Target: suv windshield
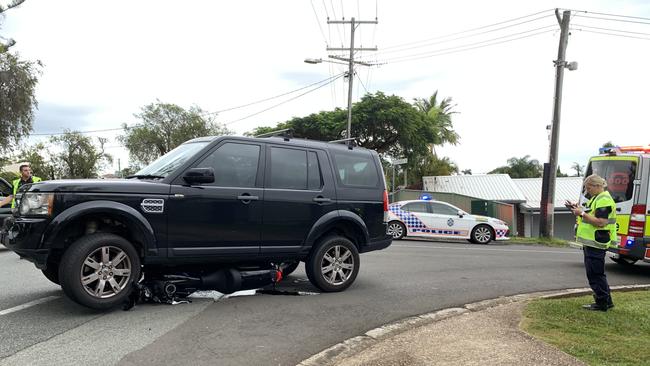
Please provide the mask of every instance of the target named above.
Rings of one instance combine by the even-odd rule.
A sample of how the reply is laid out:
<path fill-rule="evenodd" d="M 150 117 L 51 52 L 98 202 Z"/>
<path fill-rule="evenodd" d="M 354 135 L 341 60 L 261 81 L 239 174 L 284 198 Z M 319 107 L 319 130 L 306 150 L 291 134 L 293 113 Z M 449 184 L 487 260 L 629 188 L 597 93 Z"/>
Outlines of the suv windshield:
<path fill-rule="evenodd" d="M 160 157 L 131 177 L 156 178 L 163 178 L 175 170 L 208 144 L 208 140 L 203 142 L 199 142 L 187 143 L 180 145 L 166 154 Z"/>
<path fill-rule="evenodd" d="M 633 182 L 635 178 L 637 162 L 632 160 L 616 160 L 610 159 L 608 160 L 592 160 L 587 167 L 586 176 L 596 174 L 604 178 L 607 182 L 607 189 L 616 203 L 622 202 L 632 199 L 634 186 Z"/>

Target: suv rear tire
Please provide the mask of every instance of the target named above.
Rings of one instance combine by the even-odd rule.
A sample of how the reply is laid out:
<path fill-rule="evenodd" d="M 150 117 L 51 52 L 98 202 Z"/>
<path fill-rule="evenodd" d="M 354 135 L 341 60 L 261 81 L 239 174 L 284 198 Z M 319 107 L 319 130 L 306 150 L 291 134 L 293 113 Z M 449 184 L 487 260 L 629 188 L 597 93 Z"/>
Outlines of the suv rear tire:
<path fill-rule="evenodd" d="M 59 277 L 62 288 L 66 295 L 76 302 L 87 307 L 100 310 L 112 308 L 123 303 L 130 294 L 133 283 L 139 280 L 141 272 L 140 259 L 137 252 L 131 243 L 118 235 L 106 233 L 97 233 L 80 238 L 64 253 L 59 268 Z"/>
<path fill-rule="evenodd" d="M 306 272 L 309 279 L 312 284 L 324 292 L 338 292 L 347 289 L 355 280 L 359 270 L 359 254 L 355 245 L 349 240 L 342 236 L 328 236 L 322 240 L 314 250 L 305 265 Z"/>
<path fill-rule="evenodd" d="M 54 263 L 49 263 L 49 261 L 46 268 L 42 270 L 43 275 L 50 281 L 55 284 L 60 285 L 59 275 L 58 270 L 59 272 L 59 268 L 58 264 Z"/>

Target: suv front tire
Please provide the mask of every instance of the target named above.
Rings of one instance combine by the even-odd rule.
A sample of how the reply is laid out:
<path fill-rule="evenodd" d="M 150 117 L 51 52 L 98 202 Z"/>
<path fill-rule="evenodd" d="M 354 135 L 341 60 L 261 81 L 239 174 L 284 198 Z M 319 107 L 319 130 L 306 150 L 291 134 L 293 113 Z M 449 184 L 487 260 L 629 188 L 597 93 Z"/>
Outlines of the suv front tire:
<path fill-rule="evenodd" d="M 359 270 L 359 254 L 355 245 L 349 240 L 342 236 L 328 236 L 322 240 L 312 253 L 305 265 L 306 272 L 309 279 L 312 284 L 324 292 L 338 292 L 347 289 L 355 280 Z"/>
<path fill-rule="evenodd" d="M 116 306 L 124 302 L 131 292 L 133 283 L 138 281 L 141 273 L 140 260 L 136 250 L 130 242 L 118 235 L 107 233 L 96 233 L 78 239 L 64 254 L 59 267 L 59 278 L 63 291 L 71 298 L 82 305 L 96 309 L 108 309 Z"/>

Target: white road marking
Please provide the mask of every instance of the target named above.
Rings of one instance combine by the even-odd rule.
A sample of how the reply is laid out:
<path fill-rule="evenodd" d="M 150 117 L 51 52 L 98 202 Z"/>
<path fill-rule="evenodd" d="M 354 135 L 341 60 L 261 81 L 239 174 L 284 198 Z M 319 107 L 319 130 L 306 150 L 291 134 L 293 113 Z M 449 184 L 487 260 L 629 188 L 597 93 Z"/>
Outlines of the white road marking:
<path fill-rule="evenodd" d="M 60 298 L 60 296 L 49 296 L 40 299 L 34 300 L 24 304 L 0 311 L 0 316 L 6 315 L 15 312 L 23 310 L 33 306 L 37 305 L 54 300 Z"/>
<path fill-rule="evenodd" d="M 540 250 L 525 250 L 511 249 L 489 248 L 478 248 L 456 247 L 434 246 L 403 245 L 391 245 L 391 247 L 415 248 L 430 249 L 450 249 L 457 250 L 486 251 L 495 252 L 493 251 L 510 252 L 518 252 L 541 253 L 569 254 L 574 254 L 574 251 L 556 251 L 550 250 L 546 251 Z M 579 251 L 575 250 L 575 253 L 579 254 Z"/>

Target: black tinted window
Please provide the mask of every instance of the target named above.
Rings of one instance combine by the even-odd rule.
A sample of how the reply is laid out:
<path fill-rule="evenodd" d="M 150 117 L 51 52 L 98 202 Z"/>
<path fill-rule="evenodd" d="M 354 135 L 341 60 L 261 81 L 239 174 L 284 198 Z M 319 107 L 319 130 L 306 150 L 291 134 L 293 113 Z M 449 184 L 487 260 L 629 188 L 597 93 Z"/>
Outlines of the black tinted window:
<path fill-rule="evenodd" d="M 213 167 L 215 174 L 215 182 L 210 185 L 226 187 L 254 187 L 257 175 L 260 150 L 260 146 L 247 144 L 233 143 L 225 143 L 200 162 L 196 167 Z"/>
<path fill-rule="evenodd" d="M 453 208 L 450 206 L 443 204 L 434 202 L 430 202 L 431 207 L 434 214 L 451 215 L 457 215 L 458 213 L 458 209 Z"/>
<path fill-rule="evenodd" d="M 322 180 L 320 168 L 318 158 L 316 152 L 308 152 L 308 190 L 319 190 L 322 186 Z"/>
<path fill-rule="evenodd" d="M 413 202 L 408 204 L 407 204 L 402 207 L 402 210 L 413 212 L 424 213 L 428 213 L 427 203 L 423 202 Z"/>
<path fill-rule="evenodd" d="M 301 190 L 306 190 L 308 186 L 307 152 L 303 150 L 299 150 L 273 147 L 271 150 L 271 177 L 270 188 L 294 189 Z"/>
<path fill-rule="evenodd" d="M 596 174 L 607 180 L 607 189 L 616 203 L 632 199 L 634 186 L 633 182 L 635 178 L 636 170 L 636 162 L 628 160 L 594 160 L 589 163 L 587 170 L 586 176 Z"/>
<path fill-rule="evenodd" d="M 370 153 L 334 153 L 337 171 L 337 177 L 340 183 L 344 185 L 367 187 L 376 187 L 379 181 L 379 179 L 374 162 Z"/>

